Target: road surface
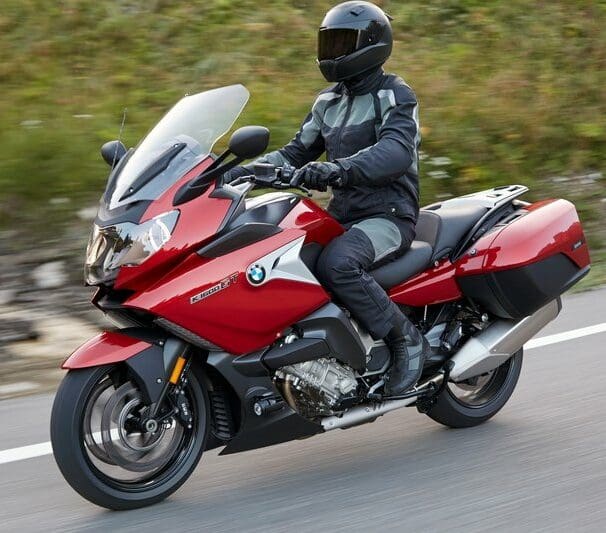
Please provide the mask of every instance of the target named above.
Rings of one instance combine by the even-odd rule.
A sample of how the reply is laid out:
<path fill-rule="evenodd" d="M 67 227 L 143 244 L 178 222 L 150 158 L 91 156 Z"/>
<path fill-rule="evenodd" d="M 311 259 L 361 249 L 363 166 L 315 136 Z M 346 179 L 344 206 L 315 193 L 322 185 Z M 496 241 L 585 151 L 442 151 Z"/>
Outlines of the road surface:
<path fill-rule="evenodd" d="M 142 531 L 148 528 L 161 531 L 201 531 L 224 532 L 257 531 L 506 531 L 606 531 L 606 288 L 566 298 L 561 316 L 538 335 L 543 339 L 527 350 L 520 383 L 508 405 L 491 421 L 475 429 L 447 430 L 411 408 L 393 412 L 367 426 L 331 432 L 314 438 L 222 458 L 215 451 L 205 455 L 190 481 L 166 502 L 141 510 L 116 513 L 97 508 L 79 497 L 63 480 L 48 450 L 48 426 L 52 395 L 41 395 L 0 402 L 0 488 L 0 531 Z"/>

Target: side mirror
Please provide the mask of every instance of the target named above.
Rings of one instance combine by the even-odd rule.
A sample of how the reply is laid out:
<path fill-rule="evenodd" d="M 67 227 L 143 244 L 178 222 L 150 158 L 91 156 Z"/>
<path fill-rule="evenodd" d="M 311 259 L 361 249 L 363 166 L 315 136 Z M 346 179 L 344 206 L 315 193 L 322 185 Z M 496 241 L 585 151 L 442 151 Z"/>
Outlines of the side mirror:
<path fill-rule="evenodd" d="M 109 166 L 113 168 L 120 160 L 126 154 L 127 150 L 123 143 L 118 140 L 106 142 L 101 148 L 101 154 L 103 159 Z"/>
<path fill-rule="evenodd" d="M 269 129 L 259 126 L 245 126 L 235 131 L 229 141 L 228 148 L 200 175 L 182 186 L 177 192 L 173 200 L 173 205 L 177 206 L 193 199 L 204 193 L 213 180 L 220 180 L 218 186 L 222 186 L 222 176 L 225 172 L 239 164 L 246 159 L 254 158 L 262 154 L 267 148 L 269 141 Z M 235 156 L 231 161 L 225 162 L 231 153 Z"/>
<path fill-rule="evenodd" d="M 269 141 L 269 129 L 259 126 L 245 126 L 235 131 L 232 135 L 229 142 L 229 151 L 240 159 L 248 159 L 256 157 L 262 154 L 267 148 Z"/>

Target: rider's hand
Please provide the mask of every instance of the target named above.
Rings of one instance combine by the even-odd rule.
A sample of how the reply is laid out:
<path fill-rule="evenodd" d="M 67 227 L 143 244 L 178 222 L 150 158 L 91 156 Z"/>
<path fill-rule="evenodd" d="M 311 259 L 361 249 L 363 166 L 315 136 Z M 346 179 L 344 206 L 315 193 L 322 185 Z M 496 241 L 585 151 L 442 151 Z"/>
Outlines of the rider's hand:
<path fill-rule="evenodd" d="M 303 167 L 297 170 L 294 175 L 294 181 L 297 183 L 303 183 L 308 188 L 317 190 L 322 192 L 326 191 L 329 185 L 335 185 L 343 181 L 343 169 L 338 165 L 331 162 L 310 162 Z"/>
<path fill-rule="evenodd" d="M 236 166 L 223 174 L 223 183 L 230 183 L 236 179 L 241 177 L 246 176 L 253 174 L 251 170 L 243 166 Z"/>

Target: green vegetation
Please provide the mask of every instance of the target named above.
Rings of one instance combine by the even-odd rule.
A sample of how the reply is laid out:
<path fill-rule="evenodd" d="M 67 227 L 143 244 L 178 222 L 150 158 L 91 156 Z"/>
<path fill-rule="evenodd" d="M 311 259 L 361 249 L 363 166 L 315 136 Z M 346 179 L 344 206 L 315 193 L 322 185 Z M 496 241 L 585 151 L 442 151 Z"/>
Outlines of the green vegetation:
<path fill-rule="evenodd" d="M 183 3 L 166 0 L 3 0 L 0 22 L 0 226 L 21 227 L 22 223 L 36 224 L 50 213 L 58 220 L 100 194 L 107 171 L 97 152 L 102 142 L 117 137 L 124 107 L 129 109 L 124 138 L 131 146 L 182 94 L 242 81 L 253 95 L 240 123 L 259 123 L 271 128 L 274 148 L 290 138 L 307 112 L 315 93 L 326 85 L 314 63 L 316 28 L 330 2 L 315 0 L 201 0 Z M 531 197 L 564 196 L 576 202 L 589 229 L 591 246 L 597 250 L 606 242 L 603 226 L 606 160 L 606 4 L 605 0 L 549 1 L 410 0 L 377 2 L 394 16 L 396 47 L 387 69 L 403 76 L 415 88 L 422 107 L 423 143 L 422 189 L 424 202 L 498 184 L 521 182 L 534 188 Z"/>

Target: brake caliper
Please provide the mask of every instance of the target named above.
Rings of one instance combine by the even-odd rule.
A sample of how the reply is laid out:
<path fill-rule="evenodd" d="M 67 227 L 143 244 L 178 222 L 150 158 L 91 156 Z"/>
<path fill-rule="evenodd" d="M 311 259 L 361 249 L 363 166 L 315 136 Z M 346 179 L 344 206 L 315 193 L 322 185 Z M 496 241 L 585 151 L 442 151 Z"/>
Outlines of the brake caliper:
<path fill-rule="evenodd" d="M 192 428 L 193 420 L 193 416 L 190 407 L 189 401 L 183 389 L 180 386 L 175 392 L 174 401 L 178 410 L 177 415 L 183 425 L 190 429 Z"/>

